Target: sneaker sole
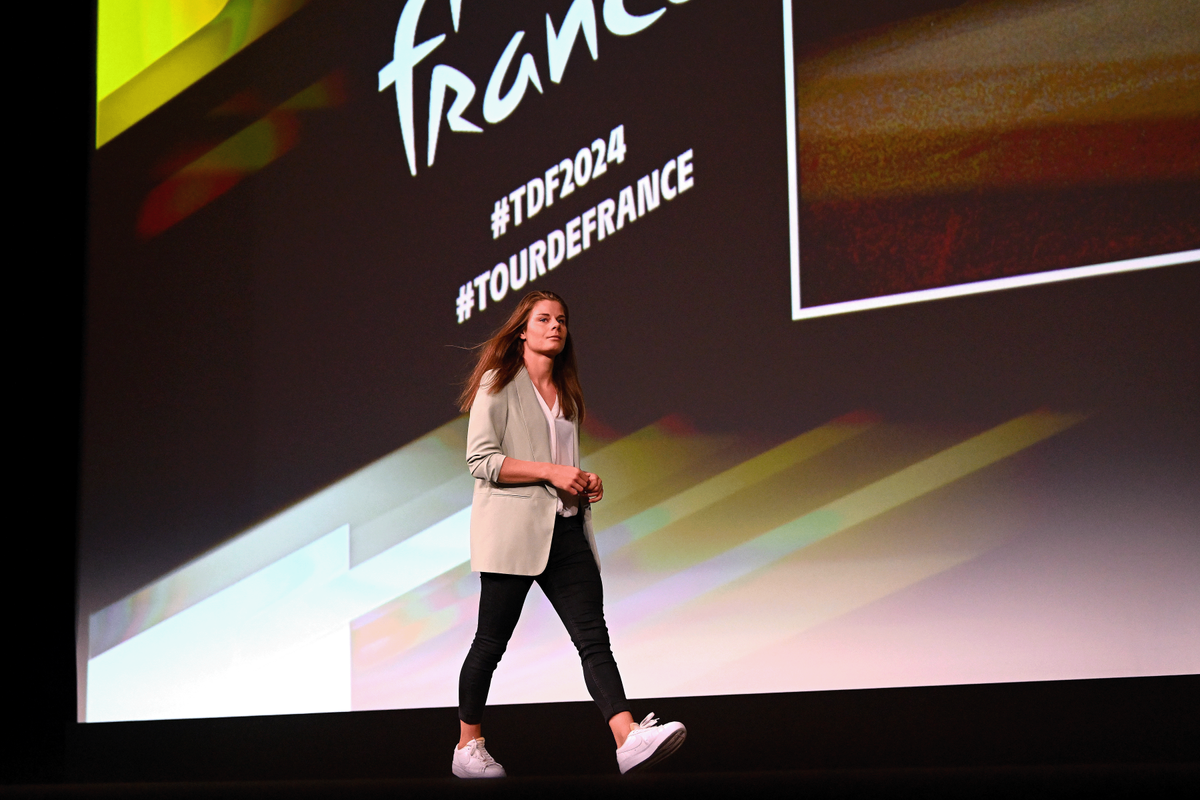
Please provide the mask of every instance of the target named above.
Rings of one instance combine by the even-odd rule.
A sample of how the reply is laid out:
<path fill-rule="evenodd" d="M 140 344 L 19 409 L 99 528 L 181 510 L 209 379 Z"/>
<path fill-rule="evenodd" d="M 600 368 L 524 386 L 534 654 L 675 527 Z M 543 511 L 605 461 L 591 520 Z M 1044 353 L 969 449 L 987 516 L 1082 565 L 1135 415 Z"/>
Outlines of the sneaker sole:
<path fill-rule="evenodd" d="M 664 760 L 680 748 L 686 737 L 686 728 L 681 728 L 668 736 L 651 755 L 641 762 L 628 769 L 624 774 L 629 774 L 644 770 Z"/>
<path fill-rule="evenodd" d="M 506 773 L 483 775 L 469 773 L 465 770 L 461 770 L 457 765 L 452 765 L 452 776 L 459 779 L 490 779 L 503 778 L 507 777 Z"/>

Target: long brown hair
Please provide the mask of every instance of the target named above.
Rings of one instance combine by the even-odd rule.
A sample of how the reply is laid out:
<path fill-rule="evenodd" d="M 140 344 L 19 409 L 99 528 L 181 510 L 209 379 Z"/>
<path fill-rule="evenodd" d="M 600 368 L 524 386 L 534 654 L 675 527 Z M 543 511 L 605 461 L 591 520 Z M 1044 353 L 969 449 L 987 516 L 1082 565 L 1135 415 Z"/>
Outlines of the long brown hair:
<path fill-rule="evenodd" d="M 461 412 L 469 411 L 486 373 L 496 369 L 496 374 L 489 387 L 489 393 L 496 394 L 512 381 L 524 365 L 524 341 L 521 337 L 534 307 L 539 302 L 546 300 L 559 303 L 568 322 L 564 348 L 553 360 L 552 377 L 564 417 L 582 422 L 585 411 L 569 324 L 569 310 L 564 300 L 556 294 L 546 291 L 532 291 L 523 297 L 504 324 L 485 342 L 479 346 L 479 358 L 465 384 L 458 401 Z"/>

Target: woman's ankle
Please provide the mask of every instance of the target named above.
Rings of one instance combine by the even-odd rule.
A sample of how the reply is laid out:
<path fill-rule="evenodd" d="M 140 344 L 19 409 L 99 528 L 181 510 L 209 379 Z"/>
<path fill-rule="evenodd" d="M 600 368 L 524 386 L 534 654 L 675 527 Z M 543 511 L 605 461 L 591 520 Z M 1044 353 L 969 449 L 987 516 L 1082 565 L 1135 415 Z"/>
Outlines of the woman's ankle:
<path fill-rule="evenodd" d="M 460 738 L 456 749 L 461 749 L 466 746 L 471 742 L 482 737 L 481 725 L 477 724 L 473 725 L 460 721 Z"/>

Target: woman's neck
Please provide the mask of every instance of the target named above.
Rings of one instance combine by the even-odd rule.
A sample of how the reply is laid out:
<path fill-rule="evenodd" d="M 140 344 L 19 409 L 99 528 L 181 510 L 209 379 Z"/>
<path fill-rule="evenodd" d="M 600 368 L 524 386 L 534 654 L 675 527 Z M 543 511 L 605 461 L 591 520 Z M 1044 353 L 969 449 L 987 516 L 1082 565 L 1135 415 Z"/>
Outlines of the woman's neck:
<path fill-rule="evenodd" d="M 543 396 L 553 398 L 557 395 L 553 382 L 553 359 L 542 354 L 530 352 L 527 350 L 524 355 L 524 364 L 532 382 Z"/>

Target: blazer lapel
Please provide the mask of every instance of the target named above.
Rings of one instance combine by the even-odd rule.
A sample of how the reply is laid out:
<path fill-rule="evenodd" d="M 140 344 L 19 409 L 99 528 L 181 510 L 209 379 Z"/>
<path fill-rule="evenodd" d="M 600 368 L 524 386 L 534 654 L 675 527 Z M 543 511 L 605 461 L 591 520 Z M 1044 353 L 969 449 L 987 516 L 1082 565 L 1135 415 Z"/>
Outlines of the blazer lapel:
<path fill-rule="evenodd" d="M 519 415 L 525 427 L 534 460 L 548 463 L 553 461 L 550 445 L 549 431 L 545 416 L 535 395 L 536 390 L 526 370 L 522 368 L 512 382 L 514 388 Z"/>
<path fill-rule="evenodd" d="M 575 462 L 573 466 L 577 468 L 582 468 L 580 450 L 580 426 L 577 418 L 573 423 L 573 442 L 574 446 Z"/>

